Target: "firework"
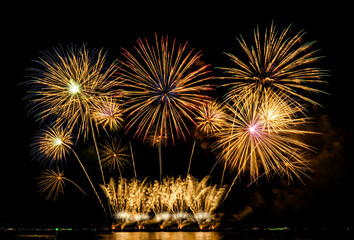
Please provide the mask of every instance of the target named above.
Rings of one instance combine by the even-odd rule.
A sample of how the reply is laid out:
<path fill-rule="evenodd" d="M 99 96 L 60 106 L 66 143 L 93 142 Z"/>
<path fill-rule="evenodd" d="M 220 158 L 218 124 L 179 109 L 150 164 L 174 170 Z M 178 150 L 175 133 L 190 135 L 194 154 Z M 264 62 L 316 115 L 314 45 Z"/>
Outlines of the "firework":
<path fill-rule="evenodd" d="M 150 185 L 150 189 L 148 198 L 147 199 L 147 203 L 152 212 L 154 213 L 156 222 L 159 223 L 160 228 L 162 229 L 166 226 L 168 221 L 172 218 L 172 214 L 170 212 L 171 189 L 170 187 L 172 183 L 171 179 L 167 179 L 165 178 L 161 181 L 156 181 L 152 184 Z"/>
<path fill-rule="evenodd" d="M 106 66 L 106 55 L 101 51 L 89 51 L 84 46 L 78 49 L 74 47 L 65 51 L 62 49 L 54 49 L 54 53 L 45 52 L 38 62 L 42 68 L 33 70 L 32 78 L 28 83 L 32 88 L 29 92 L 29 97 L 31 100 L 32 107 L 31 111 L 37 112 L 38 119 L 44 119 L 50 117 L 55 117 L 58 125 L 65 124 L 67 128 L 72 130 L 76 125 L 85 138 L 91 126 L 91 108 L 92 102 L 97 95 L 108 91 L 112 84 L 108 80 L 116 70 L 115 65 Z"/>
<path fill-rule="evenodd" d="M 47 200 L 51 197 L 53 196 L 54 201 L 57 199 L 59 194 L 63 194 L 64 192 L 64 185 L 65 185 L 63 177 L 63 172 L 57 171 L 59 172 L 56 172 L 51 169 L 43 171 L 41 175 L 37 177 L 38 182 L 37 185 L 40 188 L 39 191 L 42 194 L 47 191 L 49 191 L 48 192 L 45 198 Z"/>
<path fill-rule="evenodd" d="M 256 98 L 247 101 L 243 100 L 227 106 L 230 113 L 227 119 L 228 123 L 224 129 L 216 133 L 218 139 L 213 148 L 221 148 L 219 158 L 231 170 L 236 170 L 238 175 L 249 171 L 251 180 L 255 180 L 259 175 L 259 170 L 262 169 L 269 178 L 271 172 L 286 174 L 290 177 L 290 172 L 299 177 L 299 172 L 304 172 L 308 167 L 307 162 L 304 157 L 304 152 L 313 149 L 295 137 L 300 134 L 311 133 L 313 132 L 297 129 L 306 122 L 307 118 L 295 118 L 296 114 L 299 110 L 290 108 L 291 103 L 287 103 L 275 94 L 271 94 L 266 97 L 267 101 L 261 101 Z"/>
<path fill-rule="evenodd" d="M 216 210 L 220 203 L 225 192 L 225 186 L 221 187 L 217 187 L 217 185 L 212 185 L 214 186 L 208 184 L 209 176 L 204 177 L 203 179 L 199 181 L 191 176 L 189 174 L 185 180 L 187 189 L 185 198 L 187 199 L 187 203 L 189 207 L 194 214 L 203 212 L 207 213 L 211 215 Z"/>
<path fill-rule="evenodd" d="M 54 49 L 54 53 L 45 52 L 43 57 L 38 62 L 42 68 L 33 70 L 32 78 L 28 83 L 32 88 L 29 92 L 29 97 L 31 100 L 32 107 L 31 111 L 37 112 L 38 118 L 43 120 L 50 117 L 55 119 L 54 123 L 58 126 L 64 126 L 69 132 L 73 132 L 74 129 L 78 129 L 77 138 L 82 134 L 85 139 L 91 130 L 94 141 L 103 182 L 105 185 L 105 180 L 99 155 L 94 130 L 92 109 L 97 113 L 97 109 L 94 104 L 101 100 L 98 96 L 111 95 L 110 88 L 118 84 L 110 80 L 116 69 L 115 64 L 107 65 L 106 60 L 106 56 L 102 50 L 98 51 L 89 51 L 83 46 L 80 48 L 73 47 L 65 51 L 62 49 Z M 100 118 L 95 120 L 101 123 L 106 123 Z"/>
<path fill-rule="evenodd" d="M 146 197 L 148 189 L 144 179 L 142 182 L 132 178 L 131 182 L 124 178 L 119 178 L 117 183 L 117 185 L 112 177 L 108 185 L 100 185 L 109 201 L 110 206 L 115 218 L 118 222 L 121 227 L 122 228 L 130 222 L 137 222 L 139 223 L 144 220 L 144 216 L 148 213 L 149 209 L 146 203 Z M 141 218 L 137 219 L 140 214 Z"/>
<path fill-rule="evenodd" d="M 104 211 L 106 210 L 83 164 L 73 149 L 73 135 L 77 139 L 92 136 L 103 181 L 101 187 L 109 203 L 109 210 L 118 225 L 122 228 L 128 225 L 135 225 L 140 229 L 151 223 L 158 224 L 162 228 L 174 225 L 180 228 L 196 223 L 200 228 L 215 227 L 219 221 L 216 212 L 221 203 L 225 200 L 239 175 L 249 173 L 252 184 L 261 176 L 271 177 L 273 173 L 290 180 L 296 177 L 300 179 L 310 170 L 306 157 L 313 148 L 301 141 L 301 135 L 314 133 L 303 129 L 308 122 L 304 103 L 319 104 L 303 93 L 323 93 L 315 87 L 322 81 L 327 71 L 314 67 L 317 51 L 312 49 L 314 42 L 302 43 L 303 31 L 290 37 L 290 26 L 278 34 L 273 23 L 262 38 L 258 28 L 254 32 L 254 46 L 249 45 L 241 36 L 238 40 L 245 55 L 245 59 L 226 53 L 236 66 L 232 68 L 222 68 L 228 76 L 223 78 L 231 82 L 224 85 L 231 87 L 223 103 L 219 103 L 207 95 L 213 88 L 209 84 L 211 68 L 201 61 L 201 53 L 187 49 L 187 44 L 179 45 L 164 38 L 159 39 L 155 34 L 155 43 L 150 45 L 146 39 L 138 39 L 134 54 L 124 49 L 120 68 L 106 62 L 106 54 L 101 50 L 88 51 L 84 45 L 80 48 L 54 49 L 53 53 L 45 52 L 37 62 L 41 67 L 32 71 L 29 94 L 31 113 L 35 113 L 37 118 L 43 122 L 51 120 L 50 127 L 39 132 L 32 144 L 32 154 L 42 162 L 56 165 L 58 171 L 46 170 L 38 177 L 39 192 L 55 200 L 64 192 L 65 183 L 70 182 L 86 194 L 78 185 L 64 176 L 64 172 L 57 167 L 70 153 L 76 157 Z M 194 140 L 186 178 L 162 177 L 162 159 L 161 146 L 171 140 L 173 145 L 177 139 L 186 139 L 191 125 L 195 126 L 196 132 L 215 140 L 212 149 L 218 152 L 218 161 L 214 164 L 222 163 L 224 168 L 237 173 L 228 191 L 225 186 L 210 185 L 208 176 L 200 180 L 193 178 L 189 173 L 196 142 Z M 95 135 L 102 132 L 117 131 L 123 126 L 123 114 L 127 113 L 125 132 L 134 131 L 134 137 L 141 138 L 159 149 L 160 180 L 154 182 L 138 181 L 136 172 L 131 142 L 129 143 L 135 178 L 128 180 L 122 177 L 122 169 L 128 161 L 128 146 L 113 138 L 98 147 Z M 120 176 L 116 182 L 112 179 L 106 184 L 102 166 L 107 167 L 111 171 L 118 169 Z M 113 78 L 117 70 L 118 76 Z M 127 98 L 125 103 L 120 100 Z"/>
<path fill-rule="evenodd" d="M 163 133 L 151 132 L 151 130 L 149 134 L 147 137 L 148 142 L 154 147 L 156 147 L 157 145 L 158 150 L 159 158 L 160 182 L 162 178 L 162 150 L 161 148 L 164 142 L 166 142 L 167 139 L 165 137 L 169 136 L 168 135 L 167 133 Z"/>
<path fill-rule="evenodd" d="M 153 147 L 157 147 L 165 144 L 166 140 L 165 136 L 169 136 L 169 134 L 164 132 L 161 134 L 160 132 L 150 131 L 146 138 L 148 143 Z"/>
<path fill-rule="evenodd" d="M 225 121 L 225 114 L 220 104 L 214 101 L 209 101 L 199 106 L 198 110 L 198 114 L 196 118 L 197 125 L 197 129 L 198 129 L 208 135 L 212 134 L 218 131 L 222 128 Z"/>
<path fill-rule="evenodd" d="M 136 55 L 124 50 L 123 54 L 126 59 L 119 71 L 129 90 L 130 99 L 127 103 L 128 107 L 128 112 L 127 131 L 134 126 L 138 129 L 133 136 L 142 136 L 144 141 L 151 131 L 167 140 L 169 133 L 173 142 L 176 138 L 185 137 L 185 132 L 189 133 L 185 120 L 187 119 L 194 124 L 193 116 L 195 115 L 195 109 L 204 101 L 210 98 L 202 93 L 211 89 L 206 83 L 210 78 L 206 76 L 209 72 L 208 65 L 201 66 L 197 66 L 197 62 L 201 56 L 200 52 L 194 53 L 193 50 L 187 53 L 186 44 L 177 47 L 174 40 L 170 47 L 168 39 L 159 41 L 156 35 L 156 47 L 150 46 L 147 41 L 138 40 L 138 47 L 135 48 L 137 52 Z"/>
<path fill-rule="evenodd" d="M 118 179 L 117 185 L 113 179 L 105 186 L 101 185 L 109 201 L 114 217 L 119 225 L 123 228 L 127 225 L 136 222 L 141 227 L 148 221 L 147 215 L 150 211 L 155 215 L 154 222 L 159 224 L 161 229 L 174 224 L 181 228 L 196 221 L 201 228 L 215 221 L 214 215 L 215 211 L 220 204 L 225 191 L 225 187 L 212 186 L 207 183 L 209 178 L 206 177 L 199 181 L 188 174 L 186 179 L 169 177 L 151 183 L 145 181 L 141 182 L 135 179 L 129 180 L 122 178 Z"/>
<path fill-rule="evenodd" d="M 301 127 L 308 122 L 309 118 L 305 115 L 305 108 L 297 102 L 287 97 L 285 94 L 271 91 L 272 92 L 264 91 L 263 97 L 251 97 L 251 99 L 255 105 L 253 106 L 259 106 L 258 110 L 259 117 L 264 125 L 264 129 L 267 129 L 267 131 L 277 133 L 278 129 L 283 132 L 300 134 L 307 133 L 314 133 L 307 131 L 300 131 Z"/>
<path fill-rule="evenodd" d="M 108 167 L 110 171 L 115 170 L 117 167 L 119 172 L 121 177 L 122 177 L 121 170 L 128 161 L 127 158 L 130 155 L 126 153 L 128 146 L 122 144 L 121 140 L 119 140 L 118 143 L 116 138 L 112 138 L 110 142 L 106 140 L 106 143 L 102 145 L 100 152 L 102 159 L 102 163 L 103 167 Z"/>
<path fill-rule="evenodd" d="M 147 194 L 147 186 L 144 181 L 141 181 L 134 179 L 130 181 L 124 178 L 119 178 L 116 184 L 112 177 L 110 181 L 107 185 L 101 185 L 101 187 L 104 191 L 109 200 L 111 206 L 113 211 L 117 213 L 118 212 L 126 211 L 132 213 L 147 213 L 147 206 L 145 203 L 146 199 L 145 194 Z"/>
<path fill-rule="evenodd" d="M 77 187 L 82 193 L 86 195 L 86 194 L 76 183 L 69 179 L 65 177 L 64 176 L 64 172 L 62 171 L 57 170 L 57 172 L 51 169 L 45 169 L 41 174 L 41 175 L 36 178 L 38 180 L 37 185 L 39 188 L 39 192 L 42 194 L 46 192 L 48 192 L 45 198 L 47 200 L 52 197 L 54 201 L 57 199 L 59 194 L 64 194 L 64 190 L 65 182 L 63 181 L 67 181 L 71 183 Z"/>
<path fill-rule="evenodd" d="M 123 110 L 121 104 L 120 104 L 111 96 L 103 96 L 101 97 L 97 97 L 93 103 L 92 108 L 92 117 L 95 121 L 97 125 L 101 125 L 105 130 L 107 127 L 112 131 L 116 131 L 122 126 L 123 118 L 122 114 Z"/>
<path fill-rule="evenodd" d="M 204 134 L 208 137 L 209 137 L 213 136 L 215 132 L 220 130 L 223 126 L 225 124 L 225 120 L 226 116 L 224 112 L 223 107 L 218 102 L 214 101 L 207 101 L 198 107 L 197 111 L 197 115 L 195 118 L 197 126 L 197 128 L 196 129 Z M 193 145 L 188 167 L 187 174 L 188 176 L 191 166 L 192 158 L 193 156 L 196 142 L 195 138 Z"/>
<path fill-rule="evenodd" d="M 200 181 L 196 180 L 196 179 L 189 175 L 188 175 L 185 181 L 186 183 L 186 196 L 185 196 L 189 209 L 192 211 L 194 219 L 202 230 L 206 225 L 211 223 L 214 219 L 213 215 L 220 204 L 226 191 L 225 186 L 221 187 L 217 187 L 217 185 L 212 186 L 208 184 L 209 176 L 205 177 Z"/>
<path fill-rule="evenodd" d="M 34 156 L 38 156 L 39 159 L 44 161 L 46 160 L 50 160 L 50 165 L 55 162 L 58 166 L 58 162 L 63 160 L 70 151 L 74 154 L 85 174 L 100 203 L 105 212 L 105 209 L 97 192 L 84 166 L 78 156 L 72 148 L 72 144 L 73 145 L 71 136 L 68 131 L 64 131 L 61 127 L 56 126 L 43 130 L 41 130 L 37 137 L 32 145 L 32 153 Z"/>
<path fill-rule="evenodd" d="M 56 163 L 58 166 L 58 162 L 64 160 L 66 156 L 70 150 L 73 144 L 71 135 L 66 131 L 65 131 L 60 127 L 49 128 L 40 130 L 38 134 L 34 139 L 34 142 L 31 144 L 32 150 L 31 152 L 34 157 L 38 157 L 39 161 L 49 161 L 49 165 Z"/>
<path fill-rule="evenodd" d="M 322 91 L 315 88 L 314 85 L 320 83 L 325 83 L 321 78 L 327 75 L 325 70 L 313 67 L 313 64 L 320 58 L 315 56 L 317 50 L 311 50 L 312 46 L 315 42 L 300 43 L 305 32 L 301 31 L 294 36 L 290 36 L 290 26 L 286 28 L 279 34 L 276 29 L 276 27 L 272 24 L 269 30 L 265 31 L 264 38 L 261 38 L 258 27 L 254 32 L 254 37 L 255 45 L 249 46 L 241 36 L 238 40 L 247 57 L 243 60 L 229 53 L 226 54 L 235 65 L 233 68 L 221 68 L 230 76 L 225 78 L 233 81 L 225 85 L 231 87 L 226 96 L 227 101 L 236 97 L 247 97 L 255 93 L 260 95 L 264 89 L 272 90 L 284 93 L 289 96 L 304 100 L 311 103 L 316 104 L 316 102 L 307 97 L 302 94 L 303 92 L 318 93 L 322 93 Z"/>

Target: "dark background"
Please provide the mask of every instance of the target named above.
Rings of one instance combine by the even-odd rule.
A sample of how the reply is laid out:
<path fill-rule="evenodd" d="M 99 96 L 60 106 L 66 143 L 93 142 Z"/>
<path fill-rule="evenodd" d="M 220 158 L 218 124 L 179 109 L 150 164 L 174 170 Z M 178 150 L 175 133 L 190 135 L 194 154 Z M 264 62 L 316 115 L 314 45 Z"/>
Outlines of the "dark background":
<path fill-rule="evenodd" d="M 317 62 L 321 68 L 330 70 L 330 77 L 325 78 L 329 84 L 319 87 L 330 94 L 313 97 L 322 104 L 322 108 L 311 107 L 310 114 L 313 119 L 313 129 L 324 134 L 307 138 L 307 142 L 317 147 L 317 153 L 312 161 L 311 179 L 304 178 L 305 185 L 296 180 L 290 184 L 277 178 L 269 180 L 263 179 L 248 188 L 249 179 L 245 177 L 237 183 L 221 210 L 224 214 L 223 226 L 287 225 L 315 227 L 352 227 L 354 215 L 352 138 L 353 78 L 352 69 L 353 53 L 351 5 L 332 4 L 327 1 L 318 4 L 306 2 L 293 2 L 291 6 L 269 1 L 265 4 L 251 3 L 247 5 L 219 1 L 193 6 L 180 2 L 165 2 L 166 6 L 134 3 L 129 6 L 119 4 L 89 3 L 75 5 L 62 3 L 55 5 L 5 5 L 1 19 L 1 103 L 2 139 L 0 161 L 0 184 L 1 194 L 0 216 L 1 226 L 66 225 L 84 225 L 102 223 L 104 216 L 97 201 L 91 193 L 86 198 L 70 184 L 66 185 L 64 196 L 60 196 L 58 202 L 46 201 L 38 194 L 34 179 L 44 167 L 29 157 L 31 141 L 39 126 L 34 117 L 27 114 L 25 96 L 28 89 L 20 83 L 28 80 L 26 68 L 36 66 L 33 62 L 40 55 L 39 51 L 50 50 L 60 43 L 64 46 L 72 44 L 80 45 L 86 43 L 88 49 L 101 48 L 108 52 L 108 61 L 121 57 L 121 47 L 132 50 L 138 37 L 154 40 L 154 33 L 176 39 L 179 44 L 188 41 L 189 49 L 203 50 L 202 60 L 215 66 L 232 66 L 223 52 L 237 53 L 240 49 L 235 38 L 241 34 L 246 37 L 252 36 L 254 28 L 258 25 L 262 31 L 274 21 L 280 31 L 291 23 L 294 34 L 303 29 L 307 32 L 303 41 L 318 41 L 313 47 L 321 50 L 319 54 L 326 57 Z M 163 149 L 163 172 L 170 176 L 185 175 L 194 138 L 189 137 L 186 141 L 182 141 Z M 158 151 L 134 140 L 133 149 L 139 178 L 158 179 Z M 192 163 L 191 174 L 200 178 L 209 173 L 216 157 L 200 146 L 203 141 L 198 141 Z M 90 192 L 89 187 L 74 158 L 69 158 L 64 166 L 65 175 Z M 77 149 L 80 156 L 95 164 L 92 144 L 88 142 Z M 214 183 L 219 183 L 221 170 L 217 168 L 210 180 Z M 133 177 L 132 166 L 127 166 L 123 175 L 128 178 Z M 226 182 L 231 183 L 233 174 L 226 173 Z M 215 69 L 215 75 L 221 74 Z"/>

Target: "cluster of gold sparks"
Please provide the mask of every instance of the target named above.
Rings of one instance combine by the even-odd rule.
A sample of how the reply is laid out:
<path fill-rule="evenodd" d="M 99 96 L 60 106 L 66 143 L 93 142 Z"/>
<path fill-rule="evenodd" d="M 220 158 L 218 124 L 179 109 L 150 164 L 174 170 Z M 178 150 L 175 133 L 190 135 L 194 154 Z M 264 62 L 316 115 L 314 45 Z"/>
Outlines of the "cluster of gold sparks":
<path fill-rule="evenodd" d="M 148 41 L 139 39 L 134 53 L 123 49 L 123 60 L 107 64 L 106 55 L 103 51 L 88 51 L 85 46 L 79 48 L 73 47 L 65 51 L 61 48 L 54 49 L 54 53 L 45 52 L 38 62 L 41 68 L 33 69 L 29 86 L 30 112 L 35 113 L 40 122 L 49 122 L 46 129 L 40 131 L 32 144 L 33 154 L 43 162 L 57 167 L 57 171 L 47 170 L 38 178 L 40 191 L 55 199 L 62 193 L 65 182 L 70 182 L 86 194 L 78 185 L 63 176 L 64 172 L 59 170 L 60 163 L 70 154 L 75 156 L 102 207 L 106 211 L 104 204 L 85 167 L 87 163 L 82 161 L 73 149 L 80 137 L 93 139 L 102 178 L 101 186 L 108 200 L 110 210 L 121 227 L 135 221 L 140 227 L 154 220 L 162 228 L 174 222 L 180 227 L 193 219 L 201 227 L 214 224 L 214 212 L 224 196 L 225 188 L 207 185 L 207 177 L 199 181 L 189 175 L 185 178 L 162 178 L 162 167 L 161 146 L 179 139 L 186 139 L 191 126 L 213 140 L 212 150 L 218 153 L 217 162 L 236 175 L 235 180 L 247 172 L 253 182 L 263 175 L 270 177 L 274 174 L 291 179 L 295 176 L 300 179 L 309 169 L 307 154 L 314 148 L 301 141 L 301 135 L 314 133 L 303 128 L 308 121 L 306 104 L 319 104 L 307 95 L 321 92 L 315 85 L 323 82 L 326 71 L 313 66 L 319 58 L 315 56 L 317 51 L 311 49 L 314 42 L 302 43 L 303 31 L 290 37 L 290 26 L 279 33 L 273 23 L 262 38 L 258 28 L 254 32 L 254 45 L 249 45 L 243 37 L 237 38 L 245 55 L 238 57 L 230 53 L 226 54 L 233 63 L 233 67 L 222 67 L 226 77 L 211 77 L 210 65 L 201 64 L 201 52 L 187 51 L 187 44 L 177 46 L 174 40 L 171 45 L 167 38 L 159 40 L 155 35 L 155 46 L 149 45 Z M 129 180 L 122 178 L 124 167 L 131 160 L 135 168 L 131 142 L 126 144 L 114 137 L 102 144 L 96 143 L 102 129 L 107 135 L 111 133 L 119 134 L 121 128 L 135 132 L 134 136 L 147 140 L 159 149 L 160 180 L 152 183 L 135 179 Z M 217 84 L 228 88 L 224 101 L 211 98 L 212 80 L 227 83 Z M 112 178 L 107 185 L 103 171 L 105 167 L 112 171 L 118 170 L 120 176 L 116 184 Z M 155 218 L 149 217 L 152 212 Z"/>
<path fill-rule="evenodd" d="M 180 177 L 176 178 L 165 178 L 161 181 L 156 181 L 152 183 L 145 181 L 140 181 L 135 179 L 129 180 L 123 178 L 119 178 L 116 184 L 112 177 L 108 185 L 100 185 L 107 197 L 117 222 L 115 227 L 123 228 L 132 224 L 137 224 L 139 229 L 152 224 L 158 224 L 161 229 L 168 227 L 178 226 L 179 229 L 197 222 L 200 229 L 207 227 L 214 228 L 218 221 L 215 211 L 219 206 L 223 198 L 226 188 L 208 184 L 208 177 L 203 178 L 201 182 L 189 175 L 184 180 Z"/>

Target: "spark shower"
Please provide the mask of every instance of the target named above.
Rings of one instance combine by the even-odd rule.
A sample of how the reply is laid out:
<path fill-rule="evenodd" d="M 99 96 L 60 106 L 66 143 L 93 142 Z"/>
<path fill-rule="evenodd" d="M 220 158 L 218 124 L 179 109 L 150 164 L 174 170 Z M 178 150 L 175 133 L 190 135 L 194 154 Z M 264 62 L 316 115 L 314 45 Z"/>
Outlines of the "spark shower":
<path fill-rule="evenodd" d="M 102 209 L 113 221 L 114 228 L 157 226 L 162 229 L 176 227 L 197 226 L 202 229 L 218 227 L 220 219 L 218 210 L 229 194 L 236 180 L 247 174 L 251 183 L 264 176 L 270 179 L 274 174 L 289 180 L 302 179 L 310 171 L 311 154 L 315 149 L 301 140 L 301 135 L 317 134 L 306 129 L 306 125 L 310 124 L 308 105 L 318 105 L 312 94 L 323 93 L 318 87 L 328 72 L 315 66 L 320 57 L 313 48 L 314 42 L 303 42 L 305 33 L 301 31 L 292 37 L 289 26 L 280 32 L 272 25 L 262 35 L 258 27 L 254 30 L 253 42 L 247 42 L 241 35 L 237 40 L 240 46 L 237 53 L 224 53 L 231 66 L 212 66 L 203 62 L 201 52 L 190 48 L 188 44 L 180 44 L 173 40 L 155 35 L 155 41 L 140 38 L 132 50 L 123 49 L 121 59 L 109 63 L 103 50 L 90 50 L 85 46 L 58 47 L 41 53 L 29 75 L 30 79 L 25 83 L 29 88 L 27 97 L 29 111 L 43 126 L 33 139 L 31 155 L 47 167 L 37 179 L 39 192 L 49 199 L 57 200 L 64 191 L 65 183 L 71 184 L 84 195 L 92 191 Z M 162 156 L 161 148 L 186 139 L 194 130 L 212 143 L 211 147 L 216 156 L 213 170 L 217 165 L 223 169 L 221 183 L 212 184 L 208 175 L 199 180 L 189 174 L 196 139 L 193 145 L 186 177 L 163 177 L 163 161 L 170 161 Z M 135 170 L 140 167 L 135 163 L 132 141 L 122 141 L 122 136 L 132 132 L 134 138 L 158 148 L 160 180 L 151 181 L 147 175 L 140 181 Z M 76 150 L 79 144 L 91 139 L 94 146 L 98 178 L 92 178 L 87 171 L 90 162 L 78 155 Z M 66 158 L 73 158 L 83 172 L 90 188 L 85 190 L 63 173 L 64 169 L 74 163 L 66 164 Z M 123 178 L 127 167 L 133 168 L 135 177 L 131 179 Z M 213 95 L 216 87 L 221 87 L 228 92 L 222 97 Z M 233 182 L 223 183 L 227 168 L 234 177 Z"/>

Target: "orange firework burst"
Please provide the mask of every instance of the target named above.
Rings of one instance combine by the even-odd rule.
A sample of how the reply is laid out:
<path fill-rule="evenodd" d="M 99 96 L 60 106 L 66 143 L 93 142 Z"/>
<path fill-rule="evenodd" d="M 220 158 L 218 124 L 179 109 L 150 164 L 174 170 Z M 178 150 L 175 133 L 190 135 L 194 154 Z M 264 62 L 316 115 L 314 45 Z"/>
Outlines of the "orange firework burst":
<path fill-rule="evenodd" d="M 322 91 L 315 88 L 314 85 L 320 83 L 326 83 L 320 78 L 327 75 L 326 71 L 312 66 L 319 58 L 315 56 L 316 50 L 311 50 L 312 45 L 316 42 L 300 43 L 305 32 L 301 31 L 293 37 L 289 36 L 290 26 L 284 29 L 280 34 L 276 31 L 276 27 L 272 24 L 269 30 L 266 29 L 263 40 L 260 36 L 258 27 L 254 32 L 254 37 L 255 45 L 249 46 L 241 36 L 238 40 L 247 57 L 243 60 L 229 53 L 225 53 L 234 63 L 236 67 L 230 68 L 220 68 L 230 75 L 227 79 L 229 79 L 233 81 L 225 85 L 231 87 L 225 98 L 229 100 L 238 97 L 247 97 L 255 93 L 260 94 L 266 89 L 283 92 L 289 96 L 293 96 L 311 103 L 316 104 L 316 102 L 307 97 L 302 94 L 303 92 L 318 93 L 323 93 Z"/>
<path fill-rule="evenodd" d="M 260 169 L 263 169 L 265 173 L 269 178 L 271 171 L 283 176 L 285 172 L 290 179 L 292 173 L 297 176 L 309 168 L 303 154 L 308 150 L 313 150 L 310 146 L 297 139 L 296 135 L 314 132 L 300 130 L 297 126 L 305 124 L 308 118 L 302 117 L 295 118 L 299 110 L 291 107 L 291 103 L 287 102 L 276 94 L 271 93 L 265 99 L 268 101 L 260 101 L 259 98 L 251 98 L 247 101 L 243 99 L 227 107 L 230 113 L 227 119 L 226 127 L 215 134 L 219 138 L 213 147 L 222 149 L 218 157 L 232 170 L 235 170 L 239 174 L 249 171 L 252 181 L 258 178 Z"/>
<path fill-rule="evenodd" d="M 156 47 L 150 46 L 147 41 L 138 40 L 137 55 L 135 56 L 126 50 L 123 53 L 126 59 L 120 71 L 121 76 L 130 89 L 129 93 L 130 99 L 128 102 L 128 114 L 127 130 L 131 129 L 134 125 L 137 129 L 135 135 L 139 136 L 143 135 L 144 141 L 150 131 L 154 132 L 166 139 L 168 131 L 173 142 L 177 138 L 181 137 L 185 138 L 185 132 L 189 132 L 184 119 L 187 119 L 194 123 L 192 116 L 195 116 L 195 110 L 201 103 L 210 98 L 202 93 L 211 89 L 206 83 L 210 78 L 206 76 L 209 72 L 208 65 L 201 66 L 197 66 L 197 61 L 201 58 L 201 53 L 186 52 L 186 44 L 181 45 L 177 48 L 174 41 L 170 47 L 168 39 L 159 41 L 156 36 Z"/>
<path fill-rule="evenodd" d="M 69 132 L 64 130 L 58 126 L 54 126 L 53 128 L 49 128 L 45 130 L 41 130 L 37 137 L 32 145 L 32 153 L 34 156 L 38 156 L 41 161 L 50 160 L 50 164 L 55 162 L 58 166 L 58 161 L 65 159 L 66 155 L 70 150 L 74 154 L 84 172 L 100 203 L 105 212 L 105 209 L 101 200 L 98 195 L 96 190 L 84 166 L 78 156 L 72 148 L 72 144 L 73 145 L 71 136 Z M 59 180 L 63 180 L 60 178 L 56 179 Z M 57 184 L 62 184 L 60 181 Z M 54 177 L 50 179 L 55 180 Z M 60 187 L 60 185 L 57 186 Z"/>
<path fill-rule="evenodd" d="M 73 144 L 71 135 L 66 131 L 65 131 L 60 127 L 55 127 L 53 128 L 48 128 L 44 130 L 40 130 L 38 134 L 35 138 L 33 143 L 31 144 L 32 148 L 32 154 L 40 160 L 45 161 L 50 161 L 50 164 L 54 163 L 58 163 L 59 161 L 64 160 L 67 154 L 71 148 Z"/>
<path fill-rule="evenodd" d="M 118 143 L 116 138 L 112 138 L 110 142 L 108 140 L 103 146 L 102 144 L 102 148 L 100 152 L 102 157 L 102 162 L 104 167 L 109 167 L 110 170 L 115 170 L 117 167 L 121 177 L 121 168 L 127 163 L 128 163 L 127 157 L 130 155 L 126 153 L 128 146 L 122 144 L 121 140 L 119 140 Z"/>
<path fill-rule="evenodd" d="M 59 194 L 64 194 L 64 190 L 65 182 L 63 181 L 67 181 L 71 183 L 77 187 L 82 193 L 86 195 L 86 194 L 76 183 L 69 179 L 65 177 L 64 176 L 64 172 L 62 171 L 57 170 L 57 172 L 51 169 L 45 169 L 41 174 L 41 175 L 36 178 L 38 180 L 37 185 L 39 189 L 40 194 L 45 194 L 43 193 L 47 192 L 47 194 L 45 198 L 47 200 L 52 197 L 53 197 L 54 202 L 58 198 Z"/>
<path fill-rule="evenodd" d="M 104 129 L 106 129 L 107 125 L 109 129 L 115 131 L 119 129 L 122 125 L 123 119 L 123 110 L 121 104 L 118 103 L 113 97 L 109 96 L 103 96 L 95 99 L 93 106 L 92 113 L 92 117 L 98 125 L 102 125 Z"/>
<path fill-rule="evenodd" d="M 68 128 L 73 129 L 78 123 L 80 132 L 86 135 L 90 128 L 91 115 L 90 111 L 90 107 L 94 98 L 99 94 L 107 92 L 113 83 L 108 81 L 116 69 L 115 65 L 106 66 L 106 57 L 102 50 L 98 51 L 89 51 L 84 46 L 80 48 L 72 48 L 65 51 L 61 49 L 54 49 L 54 53 L 45 52 L 43 57 L 38 62 L 42 68 L 33 70 L 34 74 L 28 84 L 32 86 L 29 97 L 33 106 L 31 111 L 38 111 L 37 116 L 41 119 L 55 116 L 57 124 L 67 123 Z"/>
<path fill-rule="evenodd" d="M 164 144 L 167 139 L 164 137 L 167 136 L 168 138 L 169 134 L 165 131 L 161 134 L 160 132 L 156 132 L 150 131 L 148 135 L 147 136 L 147 142 L 153 147 L 160 146 Z"/>
<path fill-rule="evenodd" d="M 37 185 L 40 188 L 39 191 L 42 194 L 48 191 L 48 192 L 45 198 L 47 200 L 51 197 L 53 196 L 54 201 L 57 199 L 59 194 L 63 194 L 64 192 L 64 187 L 65 185 L 63 176 L 64 174 L 58 170 L 58 172 L 53 171 L 55 170 L 49 169 L 47 169 L 43 171 L 41 175 L 37 177 L 38 182 Z"/>
<path fill-rule="evenodd" d="M 199 106 L 198 111 L 198 115 L 196 118 L 197 125 L 197 129 L 207 134 L 212 134 L 218 131 L 222 128 L 225 123 L 225 117 L 226 117 L 222 107 L 221 104 L 218 103 L 214 101 L 209 101 Z"/>

